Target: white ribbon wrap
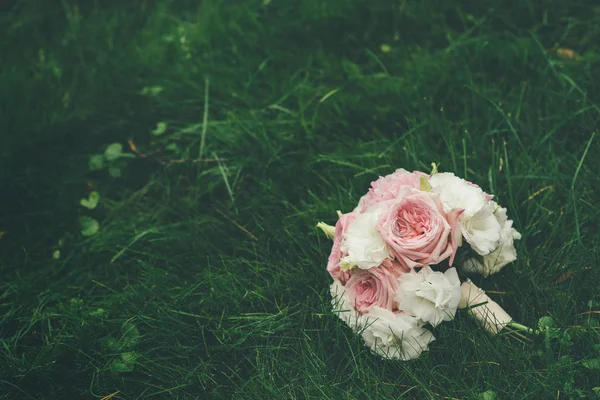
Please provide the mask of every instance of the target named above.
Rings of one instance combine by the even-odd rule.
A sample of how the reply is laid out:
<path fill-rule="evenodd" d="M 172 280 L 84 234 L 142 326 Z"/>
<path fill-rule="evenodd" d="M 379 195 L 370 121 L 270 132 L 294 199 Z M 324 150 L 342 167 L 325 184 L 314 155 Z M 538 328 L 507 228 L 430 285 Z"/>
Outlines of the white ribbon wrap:
<path fill-rule="evenodd" d="M 458 307 L 460 308 L 473 307 L 469 309 L 469 314 L 475 318 L 486 331 L 493 335 L 495 335 L 503 329 L 512 319 L 508 313 L 499 305 L 488 297 L 484 290 L 479 288 L 468 278 L 461 286 L 462 297 Z"/>

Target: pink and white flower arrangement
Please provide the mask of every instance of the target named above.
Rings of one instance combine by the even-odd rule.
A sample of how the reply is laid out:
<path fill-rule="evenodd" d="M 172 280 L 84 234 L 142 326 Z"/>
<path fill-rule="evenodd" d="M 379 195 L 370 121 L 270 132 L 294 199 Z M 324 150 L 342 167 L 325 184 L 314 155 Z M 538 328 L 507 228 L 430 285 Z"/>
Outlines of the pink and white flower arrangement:
<path fill-rule="evenodd" d="M 486 276 L 496 273 L 517 257 L 514 242 L 522 237 L 513 227 L 513 221 L 507 219 L 506 211 L 478 186 L 450 173 L 438 173 L 435 165 L 431 174 L 400 169 L 371 183 L 371 187 L 352 212 L 344 214 L 338 211 L 338 220 L 334 228 L 322 222 L 316 225 L 334 240 L 326 269 L 332 278 L 331 293 L 334 310 L 344 322 L 361 335 L 366 345 L 375 353 L 385 358 L 407 360 L 418 358 L 435 338 L 429 328 L 454 319 L 457 309 L 469 307 L 473 299 L 490 299 L 468 279 L 462 285 L 456 267 L 467 273 L 479 273 Z M 472 313 L 488 331 L 494 334 L 512 320 L 496 303 L 489 301 L 488 306 Z M 501 320 L 492 323 L 488 321 L 491 314 Z"/>

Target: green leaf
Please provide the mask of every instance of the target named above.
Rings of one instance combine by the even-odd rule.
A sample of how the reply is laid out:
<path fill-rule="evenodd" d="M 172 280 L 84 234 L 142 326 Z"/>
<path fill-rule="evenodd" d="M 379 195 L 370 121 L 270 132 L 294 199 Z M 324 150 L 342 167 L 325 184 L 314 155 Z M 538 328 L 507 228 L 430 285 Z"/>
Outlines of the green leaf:
<path fill-rule="evenodd" d="M 102 154 L 94 154 L 89 157 L 89 159 L 88 166 L 91 171 L 95 171 L 100 170 L 104 167 L 104 155 Z"/>
<path fill-rule="evenodd" d="M 171 143 L 166 146 L 167 151 L 168 150 L 177 153 L 179 153 L 179 149 L 177 143 Z"/>
<path fill-rule="evenodd" d="M 363 75 L 360 67 L 356 64 L 348 60 L 343 60 L 342 62 L 342 66 L 344 70 L 347 74 L 349 78 L 359 78 Z"/>
<path fill-rule="evenodd" d="M 93 218 L 85 216 L 83 216 L 79 218 L 79 222 L 82 229 L 81 230 L 81 234 L 84 236 L 91 236 L 97 233 L 99 229 L 99 225 L 98 221 Z"/>
<path fill-rule="evenodd" d="M 82 304 L 84 303 L 82 299 L 75 298 L 71 298 L 69 301 L 72 307 L 77 308 L 79 308 L 84 305 Z"/>
<path fill-rule="evenodd" d="M 132 153 L 123 153 L 120 155 L 120 159 L 127 158 L 137 158 L 136 154 Z"/>
<path fill-rule="evenodd" d="M 478 394 L 478 399 L 481 400 L 495 400 L 498 398 L 496 393 L 492 390 L 487 390 L 489 391 L 483 392 Z"/>
<path fill-rule="evenodd" d="M 547 328 L 551 328 L 555 326 L 554 320 L 550 317 L 548 316 L 543 316 L 545 317 L 541 317 L 538 321 L 538 329 L 543 331 L 544 330 Z"/>
<path fill-rule="evenodd" d="M 111 360 L 110 367 L 112 371 L 120 373 L 128 372 L 132 372 L 134 368 L 132 365 L 128 365 L 118 359 Z"/>
<path fill-rule="evenodd" d="M 115 372 L 122 373 L 128 372 L 132 372 L 135 366 L 135 362 L 138 357 L 135 352 L 130 352 L 126 353 L 121 353 L 120 358 L 113 359 L 110 364 L 110 368 Z"/>
<path fill-rule="evenodd" d="M 560 329 L 556 328 L 550 328 L 550 327 L 545 329 L 545 335 L 547 335 L 548 340 L 554 340 L 558 339 L 559 341 L 563 340 L 563 337 L 565 334 Z M 567 339 L 567 344 L 569 337 L 567 332 L 568 337 L 564 338 L 565 339 Z"/>
<path fill-rule="evenodd" d="M 121 346 L 120 342 L 115 338 L 113 336 L 109 335 L 103 339 L 105 347 L 111 351 L 115 352 L 120 350 Z"/>
<path fill-rule="evenodd" d="M 421 176 L 420 179 L 420 190 L 423 191 L 427 192 L 431 192 L 432 188 L 427 178 L 423 176 Z"/>
<path fill-rule="evenodd" d="M 597 359 L 585 360 L 581 364 L 585 367 L 589 369 L 600 370 L 600 358 L 595 358 Z"/>
<path fill-rule="evenodd" d="M 568 348 L 572 346 L 573 344 L 571 340 L 571 337 L 569 333 L 565 331 L 560 335 L 559 342 L 562 348 Z"/>
<path fill-rule="evenodd" d="M 600 387 L 596 387 L 592 388 L 592 391 L 596 394 L 600 395 Z"/>
<path fill-rule="evenodd" d="M 600 307 L 600 301 L 593 299 L 588 301 L 588 306 L 589 308 L 593 308 Z"/>
<path fill-rule="evenodd" d="M 80 202 L 81 205 L 91 210 L 95 209 L 100 199 L 100 194 L 96 191 L 92 191 L 94 192 L 91 192 L 88 198 L 89 199 L 81 199 Z"/>
<path fill-rule="evenodd" d="M 106 315 L 106 311 L 104 309 L 100 308 L 97 309 L 92 311 L 87 314 L 92 317 L 95 317 L 102 318 Z"/>
<path fill-rule="evenodd" d="M 135 362 L 139 357 L 139 355 L 134 351 L 130 351 L 132 352 L 126 352 L 121 354 L 121 358 L 125 363 L 130 364 L 134 364 Z"/>
<path fill-rule="evenodd" d="M 163 87 L 159 86 L 153 86 L 149 87 L 144 87 L 141 92 L 142 95 L 147 95 L 156 96 L 162 92 L 163 91 Z"/>
<path fill-rule="evenodd" d="M 105 151 L 104 155 L 108 161 L 116 160 L 117 159 L 121 156 L 122 152 L 122 145 L 119 143 L 111 143 L 113 144 L 108 145 Z"/>
<path fill-rule="evenodd" d="M 166 132 L 167 128 L 167 123 L 165 122 L 158 122 L 155 129 L 153 131 L 152 129 L 152 134 L 156 136 L 162 135 L 162 134 Z"/>
<path fill-rule="evenodd" d="M 111 177 L 116 178 L 120 178 L 122 175 L 122 170 L 116 165 L 112 165 L 112 163 L 109 167 L 108 171 Z"/>
<path fill-rule="evenodd" d="M 59 79 L 62 77 L 62 70 L 59 66 L 55 65 L 52 65 L 52 71 L 56 78 Z"/>
<path fill-rule="evenodd" d="M 129 322 L 125 322 L 121 327 L 120 338 L 117 340 L 111 337 L 107 337 L 107 345 L 109 349 L 115 352 L 119 352 L 131 350 L 133 348 L 139 343 L 140 338 L 140 334 L 138 329 L 133 323 Z"/>
<path fill-rule="evenodd" d="M 121 339 L 122 349 L 126 350 L 130 349 L 134 347 L 138 344 L 140 339 L 140 335 L 139 331 L 135 325 L 129 322 L 125 322 L 121 329 L 122 335 Z"/>
<path fill-rule="evenodd" d="M 61 255 L 60 249 L 59 251 L 58 249 L 54 251 L 52 255 L 52 258 L 56 260 L 60 259 Z"/>

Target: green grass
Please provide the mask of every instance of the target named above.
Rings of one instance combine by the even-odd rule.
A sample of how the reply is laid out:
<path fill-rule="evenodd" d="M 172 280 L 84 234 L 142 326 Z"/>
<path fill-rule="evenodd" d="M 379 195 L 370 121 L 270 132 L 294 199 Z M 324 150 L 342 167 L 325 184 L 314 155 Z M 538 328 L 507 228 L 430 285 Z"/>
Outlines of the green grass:
<path fill-rule="evenodd" d="M 118 392 L 112 399 L 162 398 L 317 399 L 446 398 L 470 399 L 490 389 L 502 399 L 594 398 L 600 375 L 589 360 L 600 358 L 600 278 L 599 260 L 600 137 L 594 137 L 600 116 L 600 8 L 591 1 L 328 1 L 51 1 L 27 0 L 0 14 L 0 203 L 0 399 L 54 399 L 99 398 Z M 505 293 L 492 295 L 518 322 L 534 327 L 541 316 L 552 316 L 562 333 L 548 344 L 541 337 L 522 342 L 511 335 L 489 337 L 464 314 L 434 330 L 437 340 L 426 355 L 413 362 L 382 361 L 367 350 L 330 311 L 329 276 L 324 270 L 331 243 L 314 228 L 317 221 L 335 222 L 336 210 L 350 211 L 373 179 L 399 168 L 429 170 L 431 161 L 481 185 L 507 207 L 524 239 L 517 243 L 519 260 L 490 279 L 475 279 L 483 289 Z M 116 141 L 129 153 L 128 139 L 147 157 L 130 158 L 121 178 L 88 169 L 88 159 Z M 83 215 L 98 219 L 101 228 L 94 236 L 82 237 L 78 220 Z M 102 196 L 94 211 L 78 205 L 94 189 Z M 574 49 L 581 58 L 565 61 L 554 52 L 555 47 Z M 160 137 L 150 134 L 160 121 L 168 125 Z M 160 87 L 160 94 L 142 94 L 143 88 Z M 51 257 L 61 241 L 60 258 Z"/>

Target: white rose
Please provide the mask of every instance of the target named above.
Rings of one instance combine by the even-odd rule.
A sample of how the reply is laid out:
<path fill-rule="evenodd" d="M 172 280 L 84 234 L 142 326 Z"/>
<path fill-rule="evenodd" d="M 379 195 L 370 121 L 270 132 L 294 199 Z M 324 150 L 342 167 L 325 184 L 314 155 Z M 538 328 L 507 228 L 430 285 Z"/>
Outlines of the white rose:
<path fill-rule="evenodd" d="M 400 309 L 414 315 L 422 321 L 430 323 L 434 327 L 443 321 L 450 321 L 454 318 L 461 296 L 460 281 L 457 273 L 456 268 L 450 268 L 444 273 L 434 271 L 428 266 L 424 266 L 418 273 L 413 270 L 409 273 L 404 274 L 399 277 L 399 287 L 395 299 L 398 303 Z"/>
<path fill-rule="evenodd" d="M 434 193 L 439 193 L 445 212 L 448 213 L 455 209 L 464 209 L 459 218 L 459 223 L 463 237 L 479 255 L 486 255 L 493 251 L 497 246 L 500 236 L 500 226 L 494 215 L 494 207 L 488 196 L 479 187 L 456 176 L 452 173 L 436 173 L 430 177 L 429 182 Z"/>
<path fill-rule="evenodd" d="M 330 288 L 333 310 L 338 316 L 342 320 L 355 331 L 359 331 L 362 327 L 361 323 L 365 321 L 360 320 L 360 313 L 354 308 L 350 299 L 346 292 L 345 288 L 338 279 L 334 281 Z"/>
<path fill-rule="evenodd" d="M 360 317 L 365 320 L 362 336 L 367 346 L 374 352 L 384 358 L 391 359 L 411 360 L 420 356 L 422 352 L 428 350 L 428 345 L 435 339 L 432 333 L 428 330 L 420 326 L 416 318 L 405 313 L 395 314 L 388 310 L 376 306 L 372 306 L 367 314 Z"/>
<path fill-rule="evenodd" d="M 380 234 L 377 230 L 377 226 L 381 215 L 387 208 L 391 202 L 383 202 L 375 205 L 366 210 L 365 213 L 358 215 L 354 221 L 348 226 L 341 244 L 341 252 L 348 255 L 340 259 L 340 268 L 343 270 L 348 270 L 356 266 L 362 269 L 369 269 L 380 265 L 385 259 L 393 257 L 391 249 L 389 248 Z"/>
<path fill-rule="evenodd" d="M 521 234 L 512 227 L 513 221 L 507 219 L 507 209 L 499 206 L 494 202 L 493 203 L 496 209 L 494 216 L 501 227 L 499 244 L 492 252 L 482 257 L 477 256 L 467 260 L 462 264 L 462 269 L 467 272 L 473 272 L 487 276 L 498 272 L 507 264 L 516 260 L 517 258 L 516 250 L 514 246 L 514 240 L 521 240 Z"/>

